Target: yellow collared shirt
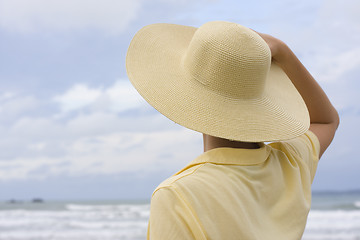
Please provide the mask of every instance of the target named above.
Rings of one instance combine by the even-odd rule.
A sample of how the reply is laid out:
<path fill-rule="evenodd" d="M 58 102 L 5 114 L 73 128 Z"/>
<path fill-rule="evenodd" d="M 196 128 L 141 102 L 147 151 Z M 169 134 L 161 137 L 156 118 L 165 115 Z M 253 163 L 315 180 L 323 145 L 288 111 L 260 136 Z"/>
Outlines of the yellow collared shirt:
<path fill-rule="evenodd" d="M 163 182 L 157 187 L 152 196 L 148 234 L 148 239 L 155 240 L 188 240 L 192 239 L 201 240 L 209 239 L 218 240 L 296 240 L 301 239 L 305 226 L 311 202 L 311 185 L 316 171 L 320 146 L 317 137 L 309 130 L 306 134 L 291 140 L 262 145 L 259 149 L 216 148 L 202 154 L 183 169 Z"/>

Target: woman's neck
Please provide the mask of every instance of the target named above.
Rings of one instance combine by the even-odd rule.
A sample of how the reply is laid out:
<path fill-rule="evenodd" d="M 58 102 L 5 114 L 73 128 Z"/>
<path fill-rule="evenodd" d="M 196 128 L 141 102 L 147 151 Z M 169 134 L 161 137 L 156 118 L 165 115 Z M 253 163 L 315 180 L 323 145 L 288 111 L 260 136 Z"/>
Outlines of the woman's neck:
<path fill-rule="evenodd" d="M 209 135 L 203 134 L 204 152 L 208 151 L 215 148 L 225 147 L 234 148 L 253 149 L 257 149 L 261 147 L 261 144 L 256 142 L 247 142 L 233 141 L 226 139 L 215 137 Z"/>

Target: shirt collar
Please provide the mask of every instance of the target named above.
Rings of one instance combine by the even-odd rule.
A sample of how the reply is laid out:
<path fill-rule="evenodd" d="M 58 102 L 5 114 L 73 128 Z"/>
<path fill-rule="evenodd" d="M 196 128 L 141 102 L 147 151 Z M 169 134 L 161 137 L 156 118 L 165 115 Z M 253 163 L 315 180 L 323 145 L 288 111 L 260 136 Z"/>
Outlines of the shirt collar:
<path fill-rule="evenodd" d="M 261 143 L 261 147 L 257 149 L 252 149 L 230 148 L 216 148 L 203 153 L 191 162 L 183 169 L 179 173 L 184 171 L 189 168 L 199 164 L 210 163 L 222 165 L 238 165 L 242 166 L 255 165 L 265 162 L 268 157 L 270 153 L 270 147 L 265 144 Z"/>

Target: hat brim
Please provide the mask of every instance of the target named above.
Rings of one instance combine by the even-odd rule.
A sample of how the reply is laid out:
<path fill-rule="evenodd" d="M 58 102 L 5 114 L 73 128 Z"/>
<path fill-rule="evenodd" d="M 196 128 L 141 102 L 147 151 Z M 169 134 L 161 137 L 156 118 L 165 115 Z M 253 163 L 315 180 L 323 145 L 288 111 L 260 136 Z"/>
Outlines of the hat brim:
<path fill-rule="evenodd" d="M 254 142 L 274 141 L 290 139 L 299 136 L 308 130 L 310 122 L 307 108 L 302 98 L 290 80 L 280 67 L 272 62 L 266 85 L 264 95 L 258 99 L 240 100 L 221 95 L 206 88 L 184 70 L 182 60 L 197 28 L 173 24 L 152 24 L 141 29 L 134 37 L 129 47 L 126 60 L 126 68 L 130 81 L 145 100 L 161 113 L 176 123 L 193 130 L 213 136 L 239 141 Z"/>

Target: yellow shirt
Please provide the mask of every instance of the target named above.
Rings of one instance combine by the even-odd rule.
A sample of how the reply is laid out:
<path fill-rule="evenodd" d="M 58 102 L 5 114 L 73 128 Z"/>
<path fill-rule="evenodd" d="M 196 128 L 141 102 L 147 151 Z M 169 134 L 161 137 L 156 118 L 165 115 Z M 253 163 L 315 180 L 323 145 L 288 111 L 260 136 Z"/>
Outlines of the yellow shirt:
<path fill-rule="evenodd" d="M 258 149 L 216 148 L 202 154 L 183 169 L 159 185 L 154 192 L 152 197 L 148 233 L 148 239 L 155 240 L 183 240 L 192 239 L 201 240 L 205 239 L 222 240 L 296 240 L 301 239 L 305 226 L 311 202 L 311 185 L 316 171 L 320 146 L 317 137 L 309 130 L 306 134 L 291 140 L 263 145 Z"/>

